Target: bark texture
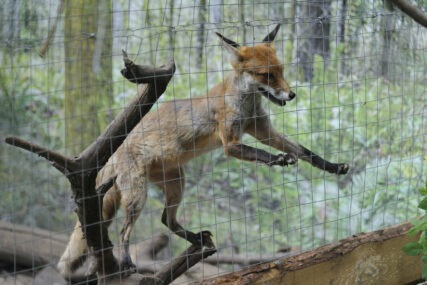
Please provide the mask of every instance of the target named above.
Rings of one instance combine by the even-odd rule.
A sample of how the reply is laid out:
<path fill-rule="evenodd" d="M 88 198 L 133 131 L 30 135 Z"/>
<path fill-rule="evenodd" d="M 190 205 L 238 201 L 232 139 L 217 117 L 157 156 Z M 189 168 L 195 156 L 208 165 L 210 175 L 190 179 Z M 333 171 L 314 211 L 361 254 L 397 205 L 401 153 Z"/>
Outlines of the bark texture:
<path fill-rule="evenodd" d="M 199 284 L 293 284 L 405 284 L 421 277 L 422 264 L 419 258 L 414 258 L 406 255 L 401 249 L 403 245 L 410 241 L 418 240 L 417 236 L 407 236 L 406 234 L 411 227 L 411 223 L 404 223 L 387 229 L 366 233 L 361 233 L 313 250 L 293 255 L 293 256 L 268 263 L 261 264 L 239 272 L 235 272 L 199 282 Z"/>

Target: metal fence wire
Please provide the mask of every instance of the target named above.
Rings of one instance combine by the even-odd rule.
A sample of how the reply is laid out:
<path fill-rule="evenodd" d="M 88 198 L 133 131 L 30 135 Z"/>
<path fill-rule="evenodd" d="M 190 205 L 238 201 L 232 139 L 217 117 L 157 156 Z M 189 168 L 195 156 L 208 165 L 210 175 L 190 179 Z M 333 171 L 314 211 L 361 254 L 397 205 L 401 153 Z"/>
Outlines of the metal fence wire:
<path fill-rule="evenodd" d="M 132 261 L 141 273 L 154 272 L 179 255 L 191 243 L 175 233 L 194 241 L 190 233 L 209 231 L 218 252 L 197 265 L 175 280 L 173 284 L 187 284 L 330 243 L 359 232 L 377 230 L 406 221 L 417 215 L 418 189 L 426 178 L 426 84 L 427 32 L 388 1 L 364 0 L 251 0 L 72 1 L 62 0 L 0 0 L 0 110 L 1 142 L 8 135 L 19 136 L 71 157 L 78 154 L 94 140 L 135 95 L 138 86 L 123 78 L 119 71 L 123 68 L 122 48 L 136 64 L 159 66 L 174 57 L 176 70 L 165 92 L 142 122 L 133 129 L 105 167 L 99 166 L 98 185 L 116 174 L 117 180 L 104 198 L 104 217 L 110 224 L 108 232 L 119 261 L 128 246 Z M 1 143 L 0 154 L 0 284 L 84 284 L 94 281 L 85 274 L 89 264 L 81 262 L 88 253 L 75 213 L 69 182 L 44 159 Z M 293 158 L 277 154 L 289 152 L 301 157 L 297 163 L 286 167 L 274 165 Z M 330 172 L 347 172 L 334 163 L 348 163 L 349 173 L 339 175 Z M 411 3 L 427 11 L 427 1 L 415 0 Z M 299 143 L 318 155 L 314 158 L 298 148 Z M 73 231 L 74 243 L 63 253 Z M 272 41 L 272 34 L 278 23 L 280 28 Z M 317 160 L 320 155 L 332 164 Z M 190 232 L 183 232 L 178 224 Z"/>

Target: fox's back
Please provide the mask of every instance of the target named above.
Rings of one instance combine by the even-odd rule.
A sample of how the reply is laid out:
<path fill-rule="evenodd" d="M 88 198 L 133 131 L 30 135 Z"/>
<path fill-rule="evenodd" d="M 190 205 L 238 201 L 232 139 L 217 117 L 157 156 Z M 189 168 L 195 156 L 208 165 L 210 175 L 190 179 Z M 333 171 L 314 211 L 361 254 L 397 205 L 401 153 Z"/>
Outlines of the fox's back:
<path fill-rule="evenodd" d="M 101 176 L 107 178 L 113 174 L 111 173 L 126 166 L 130 159 L 141 161 L 162 161 L 166 164 L 172 161 L 184 163 L 198 155 L 220 146 L 220 141 L 217 135 L 217 112 L 213 102 L 205 96 L 188 99 L 167 101 L 160 104 L 158 108 L 153 110 L 140 121 L 129 134 L 125 140 L 109 160 L 105 167 L 100 171 L 99 180 L 105 180 Z"/>

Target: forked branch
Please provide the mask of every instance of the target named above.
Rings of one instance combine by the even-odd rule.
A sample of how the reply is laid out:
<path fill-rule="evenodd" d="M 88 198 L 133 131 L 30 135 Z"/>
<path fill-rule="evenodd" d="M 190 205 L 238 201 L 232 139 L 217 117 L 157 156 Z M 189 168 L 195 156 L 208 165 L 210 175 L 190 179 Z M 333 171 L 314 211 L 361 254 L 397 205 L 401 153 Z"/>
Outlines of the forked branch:
<path fill-rule="evenodd" d="M 56 169 L 57 168 L 60 172 L 66 175 L 70 172 L 77 169 L 77 165 L 76 165 L 74 160 L 67 157 L 57 152 L 48 149 L 44 147 L 18 137 L 12 136 L 7 136 L 5 140 L 6 143 L 11 145 L 34 153 L 50 161 Z"/>
<path fill-rule="evenodd" d="M 149 84 L 139 85 L 137 95 L 107 127 L 99 137 L 77 157 L 72 159 L 54 151 L 17 137 L 6 137 L 6 143 L 26 150 L 35 153 L 48 160 L 68 178 L 77 207 L 76 212 L 81 223 L 88 247 L 96 258 L 96 269 L 99 277 L 117 272 L 118 266 L 112 250 L 112 244 L 109 238 L 107 228 L 103 222 L 102 213 L 102 196 L 96 192 L 96 178 L 98 171 L 105 165 L 109 158 L 123 142 L 127 135 L 149 110 L 157 100 L 164 92 L 175 71 L 175 65 L 172 59 L 165 65 L 159 68 L 149 67 L 149 74 L 162 74 L 161 80 L 150 80 Z M 97 190 L 104 194 L 113 184 L 115 178 L 111 178 L 100 185 Z M 124 52 L 125 65 L 130 66 L 145 76 L 140 66 L 133 64 Z M 130 74 L 126 70 L 123 74 Z"/>

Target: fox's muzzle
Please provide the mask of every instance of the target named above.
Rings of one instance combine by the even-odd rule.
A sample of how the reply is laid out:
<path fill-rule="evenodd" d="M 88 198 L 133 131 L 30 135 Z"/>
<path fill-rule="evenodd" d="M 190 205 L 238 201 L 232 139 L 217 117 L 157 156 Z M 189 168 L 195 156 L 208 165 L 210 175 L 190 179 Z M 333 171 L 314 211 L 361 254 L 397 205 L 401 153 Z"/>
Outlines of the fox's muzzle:
<path fill-rule="evenodd" d="M 296 95 L 294 92 L 290 91 L 288 95 L 289 98 L 279 98 L 268 91 L 261 87 L 258 88 L 258 89 L 263 96 L 273 103 L 280 106 L 284 106 L 286 105 L 286 101 L 289 101 L 296 97 Z"/>

